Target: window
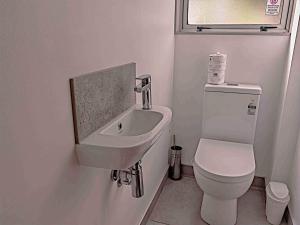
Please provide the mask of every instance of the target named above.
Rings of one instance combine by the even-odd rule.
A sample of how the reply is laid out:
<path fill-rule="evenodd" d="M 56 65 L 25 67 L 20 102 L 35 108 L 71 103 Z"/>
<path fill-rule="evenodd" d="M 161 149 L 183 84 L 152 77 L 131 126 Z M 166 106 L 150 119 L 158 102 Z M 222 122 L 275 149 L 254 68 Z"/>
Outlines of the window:
<path fill-rule="evenodd" d="M 290 8 L 292 8 L 292 0 L 177 0 L 181 2 L 179 12 L 181 14 L 179 31 L 203 32 L 203 33 L 231 31 L 256 32 L 286 32 L 288 29 Z"/>

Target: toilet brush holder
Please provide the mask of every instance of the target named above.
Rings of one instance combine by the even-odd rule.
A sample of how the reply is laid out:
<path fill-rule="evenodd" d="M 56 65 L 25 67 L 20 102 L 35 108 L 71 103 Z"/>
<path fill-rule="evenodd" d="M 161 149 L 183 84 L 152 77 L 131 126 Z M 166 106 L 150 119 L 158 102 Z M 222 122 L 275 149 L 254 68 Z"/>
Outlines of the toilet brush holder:
<path fill-rule="evenodd" d="M 170 161 L 169 174 L 169 178 L 171 178 L 173 180 L 180 180 L 181 178 L 181 155 L 182 147 L 174 145 L 175 146 L 171 146 L 171 154 Z"/>

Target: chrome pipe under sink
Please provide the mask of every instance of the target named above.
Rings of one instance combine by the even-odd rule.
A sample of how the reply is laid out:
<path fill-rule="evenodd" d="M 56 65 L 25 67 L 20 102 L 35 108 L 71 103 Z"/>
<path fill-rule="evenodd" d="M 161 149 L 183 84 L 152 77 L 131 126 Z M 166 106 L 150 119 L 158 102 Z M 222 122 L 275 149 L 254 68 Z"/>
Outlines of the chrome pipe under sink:
<path fill-rule="evenodd" d="M 134 166 L 130 168 L 131 174 L 131 182 L 132 196 L 136 198 L 142 197 L 144 194 L 143 177 L 141 162 L 140 160 L 139 162 L 134 165 Z"/>
<path fill-rule="evenodd" d="M 132 192 L 132 196 L 136 198 L 140 198 L 144 195 L 143 176 L 142 170 L 141 161 L 138 161 L 134 166 L 130 167 L 128 171 L 126 170 L 112 170 L 111 175 L 111 180 L 115 182 L 117 182 L 119 188 L 123 185 L 131 185 Z"/>

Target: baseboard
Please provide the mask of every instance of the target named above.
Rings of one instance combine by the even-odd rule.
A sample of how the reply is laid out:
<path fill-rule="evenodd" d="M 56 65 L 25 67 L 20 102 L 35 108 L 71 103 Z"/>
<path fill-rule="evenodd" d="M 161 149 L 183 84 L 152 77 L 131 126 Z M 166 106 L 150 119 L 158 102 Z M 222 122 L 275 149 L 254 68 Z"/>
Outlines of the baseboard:
<path fill-rule="evenodd" d="M 288 206 L 284 215 L 285 219 L 286 220 L 288 225 L 297 225 L 294 221 L 294 220 L 289 210 L 289 208 Z"/>
<path fill-rule="evenodd" d="M 256 189 L 265 191 L 265 186 L 266 188 L 265 183 L 265 178 L 261 177 L 255 176 L 251 185 L 252 190 L 253 189 Z"/>
<path fill-rule="evenodd" d="M 167 180 L 168 176 L 168 169 L 156 193 L 155 194 L 155 195 L 151 202 L 149 207 L 146 212 L 140 224 L 141 225 L 146 225 L 155 206 L 157 201 Z"/>
<path fill-rule="evenodd" d="M 193 167 L 189 165 L 181 165 L 181 171 L 183 176 L 195 177 L 194 176 L 194 174 Z"/>

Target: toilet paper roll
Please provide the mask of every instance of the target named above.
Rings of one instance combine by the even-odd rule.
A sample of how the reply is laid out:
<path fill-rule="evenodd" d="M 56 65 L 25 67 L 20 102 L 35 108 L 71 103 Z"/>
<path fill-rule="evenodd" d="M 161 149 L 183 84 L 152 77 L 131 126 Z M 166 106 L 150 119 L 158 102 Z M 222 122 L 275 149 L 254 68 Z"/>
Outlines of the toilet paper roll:
<path fill-rule="evenodd" d="M 221 84 L 225 82 L 225 73 L 226 67 L 227 55 L 223 54 L 222 54 L 218 52 L 217 54 L 213 54 L 209 55 L 208 75 L 208 83 L 213 84 Z"/>

